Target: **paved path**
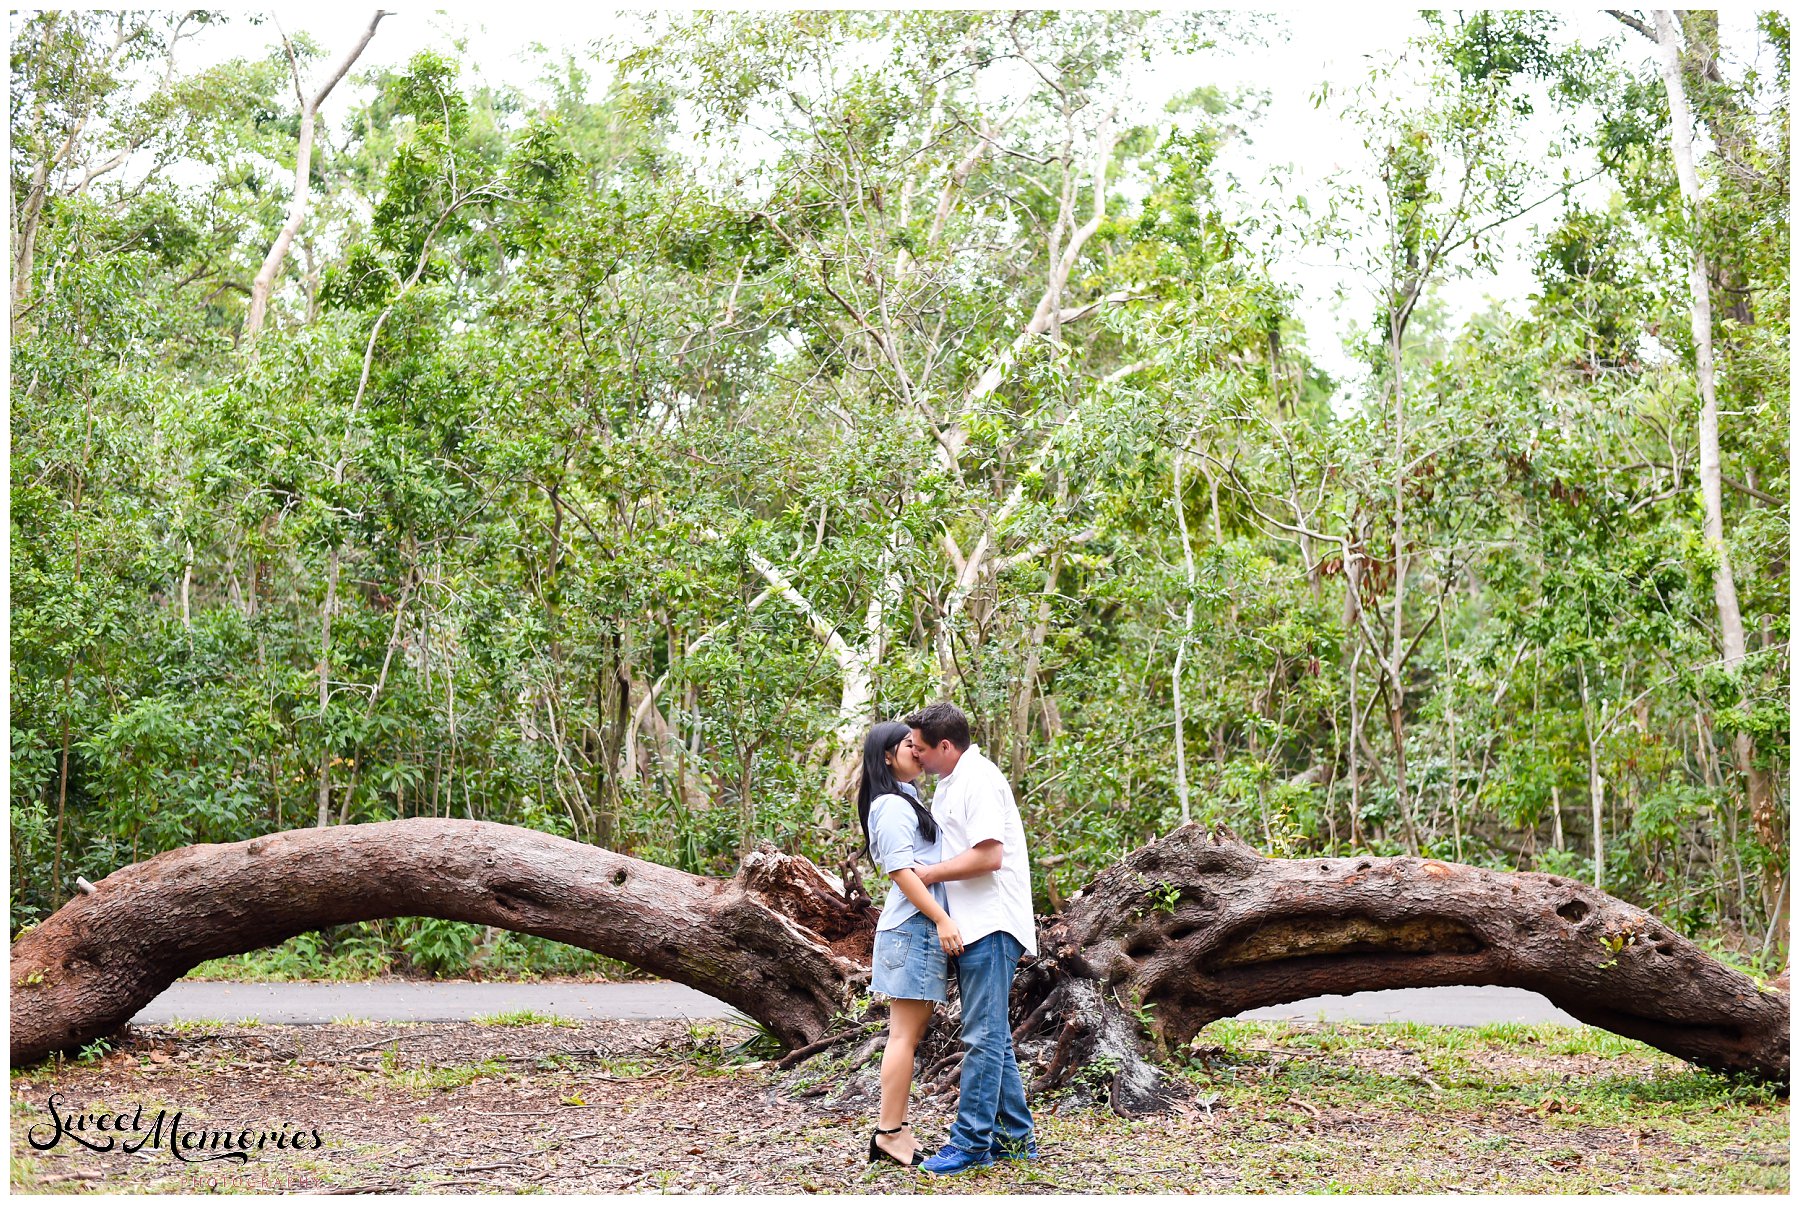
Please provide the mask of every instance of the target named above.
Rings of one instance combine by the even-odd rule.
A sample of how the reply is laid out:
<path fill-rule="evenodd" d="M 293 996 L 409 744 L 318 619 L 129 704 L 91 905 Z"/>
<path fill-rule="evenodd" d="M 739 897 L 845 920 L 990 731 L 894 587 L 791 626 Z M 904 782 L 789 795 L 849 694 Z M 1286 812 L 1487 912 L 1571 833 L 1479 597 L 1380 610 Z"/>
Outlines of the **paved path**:
<path fill-rule="evenodd" d="M 1348 996 L 1328 995 L 1244 1013 L 1241 1019 L 1256 1020 L 1300 1019 L 1369 1022 L 1413 1022 L 1438 1025 L 1475 1026 L 1504 1022 L 1552 1023 L 1576 1026 L 1582 1024 L 1540 994 L 1522 989 L 1498 987 L 1443 987 L 1373 991 Z"/>
<path fill-rule="evenodd" d="M 581 983 L 505 983 L 380 981 L 364 983 L 238 983 L 178 981 L 132 1018 L 145 1025 L 180 1019 L 238 1020 L 251 1016 L 267 1023 L 316 1024 L 341 1019 L 424 1022 L 466 1021 L 473 1018 L 526 1010 L 549 1016 L 580 1020 L 619 1019 L 716 1018 L 731 1014 L 730 1006 L 683 985 L 669 982 L 593 984 Z"/>
<path fill-rule="evenodd" d="M 252 1017 L 268 1023 L 313 1024 L 348 1018 L 375 1021 L 457 1021 L 522 1010 L 577 1020 L 611 1019 L 722 1018 L 732 1013 L 728 1005 L 685 986 L 664 982 L 603 984 L 423 982 L 385 981 L 366 983 L 234 983 L 178 981 L 132 1018 L 140 1024 L 164 1024 L 174 1020 L 238 1020 Z M 1499 1022 L 1579 1024 L 1539 994 L 1518 989 L 1491 987 L 1446 987 L 1365 992 L 1352 996 L 1325 996 L 1247 1012 L 1243 1018 L 1258 1020 L 1292 1019 L 1373 1022 L 1407 1021 L 1441 1025 L 1471 1026 Z"/>

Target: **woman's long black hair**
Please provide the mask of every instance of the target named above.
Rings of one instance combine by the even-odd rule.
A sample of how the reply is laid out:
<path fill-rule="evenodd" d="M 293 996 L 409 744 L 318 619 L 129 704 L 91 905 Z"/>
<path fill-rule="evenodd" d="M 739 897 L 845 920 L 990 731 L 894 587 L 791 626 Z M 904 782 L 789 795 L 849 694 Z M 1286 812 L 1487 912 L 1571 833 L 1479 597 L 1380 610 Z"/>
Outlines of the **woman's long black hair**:
<path fill-rule="evenodd" d="M 911 732 L 906 724 L 896 721 L 884 721 L 873 725 L 865 738 L 857 804 L 858 816 L 865 838 L 863 855 L 869 854 L 869 817 L 872 801 L 885 794 L 894 794 L 908 800 L 915 812 L 921 837 L 928 843 L 936 840 L 938 830 L 929 810 L 916 798 L 902 789 L 885 757 Z"/>

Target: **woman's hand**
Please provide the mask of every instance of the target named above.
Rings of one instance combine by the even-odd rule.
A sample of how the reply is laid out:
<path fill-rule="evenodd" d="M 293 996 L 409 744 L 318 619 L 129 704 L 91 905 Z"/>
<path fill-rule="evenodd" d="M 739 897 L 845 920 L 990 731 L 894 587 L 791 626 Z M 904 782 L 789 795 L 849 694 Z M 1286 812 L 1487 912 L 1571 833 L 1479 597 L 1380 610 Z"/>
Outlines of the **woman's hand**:
<path fill-rule="evenodd" d="M 960 955 L 964 948 L 963 940 L 959 929 L 952 919 L 947 916 L 938 925 L 938 936 L 944 952 L 950 956 Z"/>

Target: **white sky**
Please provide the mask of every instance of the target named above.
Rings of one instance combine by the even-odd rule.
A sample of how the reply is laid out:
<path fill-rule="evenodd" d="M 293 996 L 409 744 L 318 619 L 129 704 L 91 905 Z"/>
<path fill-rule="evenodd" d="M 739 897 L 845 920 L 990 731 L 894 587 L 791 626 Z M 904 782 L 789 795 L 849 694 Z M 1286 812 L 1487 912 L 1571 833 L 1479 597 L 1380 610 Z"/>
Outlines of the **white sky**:
<path fill-rule="evenodd" d="M 1161 99 L 1207 81 L 1228 89 L 1247 86 L 1267 91 L 1270 101 L 1248 136 L 1221 156 L 1217 167 L 1238 179 L 1241 194 L 1252 207 L 1271 200 L 1270 176 L 1284 178 L 1289 193 L 1305 193 L 1317 203 L 1327 176 L 1360 163 L 1364 154 L 1357 128 L 1334 117 L 1332 103 L 1315 109 L 1309 97 L 1328 80 L 1336 97 L 1367 77 L 1372 58 L 1398 49 L 1424 26 L 1413 11 L 1348 4 L 1271 10 L 1279 16 L 1268 47 L 1234 55 L 1214 53 L 1199 64 L 1147 75 L 1140 99 L 1160 108 Z M 597 38 L 632 35 L 643 27 L 641 18 L 569 7 L 518 4 L 430 10 L 406 7 L 387 17 L 357 68 L 400 67 L 418 50 L 467 39 L 462 56 L 472 80 L 530 88 L 538 73 L 537 44 L 557 55 L 567 48 L 581 58 Z M 1343 352 L 1342 339 L 1374 312 L 1374 300 L 1362 287 L 1353 266 L 1359 257 L 1347 254 L 1339 264 L 1317 247 L 1304 258 L 1285 253 L 1274 264 L 1276 278 L 1297 292 L 1296 313 L 1305 326 L 1314 362 L 1352 389 L 1361 372 Z M 1551 202 L 1509 234 L 1509 253 L 1497 272 L 1449 282 L 1441 294 L 1459 318 L 1483 307 L 1490 296 L 1517 303 L 1532 289 L 1529 256 L 1531 221 L 1555 221 L 1561 202 Z M 274 10 L 286 30 L 304 30 L 325 48 L 327 63 L 334 60 L 365 25 L 372 8 L 325 3 Z M 256 55 L 276 37 L 272 26 L 251 27 L 240 16 L 193 44 L 191 67 L 237 55 Z M 1564 10 L 1564 31 L 1588 45 L 1622 34 L 1617 23 L 1597 10 Z M 356 93 L 342 86 L 326 104 L 326 120 L 336 126 Z M 1748 17 L 1727 18 L 1727 44 L 1749 41 Z M 1649 44 L 1631 34 L 1631 53 L 1649 53 Z M 1583 199 L 1591 205 L 1604 199 L 1591 191 Z"/>

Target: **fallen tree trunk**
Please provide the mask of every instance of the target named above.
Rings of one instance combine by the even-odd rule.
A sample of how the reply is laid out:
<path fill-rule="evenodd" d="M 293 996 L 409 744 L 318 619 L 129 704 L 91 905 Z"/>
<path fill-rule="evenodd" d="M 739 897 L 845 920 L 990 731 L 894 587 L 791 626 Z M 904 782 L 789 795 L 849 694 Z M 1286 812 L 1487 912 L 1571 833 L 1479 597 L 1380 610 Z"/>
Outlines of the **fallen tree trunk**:
<path fill-rule="evenodd" d="M 1231 835 L 1188 826 L 1107 868 L 1040 933 L 1041 959 L 1022 976 L 1014 1010 L 1040 1016 L 1038 1031 L 1061 1021 L 1056 1041 L 1076 1049 L 1046 1084 L 1062 1081 L 1097 1052 L 1121 1064 L 1111 1095 L 1124 1112 L 1154 1110 L 1173 1089 L 1143 1051 L 1187 1043 L 1209 1022 L 1247 1010 L 1321 995 L 1394 988 L 1454 985 L 1510 986 L 1537 991 L 1573 1016 L 1719 1072 L 1747 1072 L 1785 1085 L 1789 1069 L 1789 998 L 1785 976 L 1768 988 L 1713 958 L 1644 911 L 1582 883 L 1546 874 L 1502 872 L 1414 857 L 1267 859 Z"/>
<path fill-rule="evenodd" d="M 764 849 L 753 851 L 732 880 L 707 879 L 526 828 L 469 820 L 411 819 L 275 833 L 236 844 L 187 846 L 118 870 L 22 935 L 12 948 L 11 1051 L 14 1065 L 111 1033 L 178 978 L 203 961 L 278 944 L 299 933 L 356 920 L 429 915 L 529 933 L 583 947 L 702 990 L 762 1021 L 788 1046 L 804 1045 L 824 1033 L 856 984 L 865 983 L 875 916 L 844 901 L 809 862 Z"/>
<path fill-rule="evenodd" d="M 1187 826 L 1115 863 L 1040 927 L 1040 956 L 1022 969 L 1011 1001 L 1022 1066 L 1036 1091 L 1066 1085 L 1083 1073 L 1123 1113 L 1156 1111 L 1182 1093 L 1155 1058 L 1222 1016 L 1326 993 L 1453 984 L 1494 984 L 1534 989 L 1582 1020 L 1640 1040 L 1705 1067 L 1787 1082 L 1789 1001 L 1785 979 L 1768 988 L 1713 959 L 1641 910 L 1567 878 L 1500 872 L 1418 858 L 1266 859 L 1231 835 Z M 266 946 L 326 924 L 420 914 L 530 932 L 593 950 L 713 994 L 766 1025 L 792 1050 L 826 1043 L 865 984 L 875 914 L 865 901 L 846 899 L 807 861 L 759 848 L 730 880 L 706 879 L 526 829 L 474 821 L 419 819 L 279 833 L 232 845 L 190 846 L 120 870 L 19 938 L 12 951 L 12 1055 L 15 1065 L 109 1034 L 199 961 Z M 948 1089 L 956 1060 L 941 1040 L 922 1054 Z"/>

